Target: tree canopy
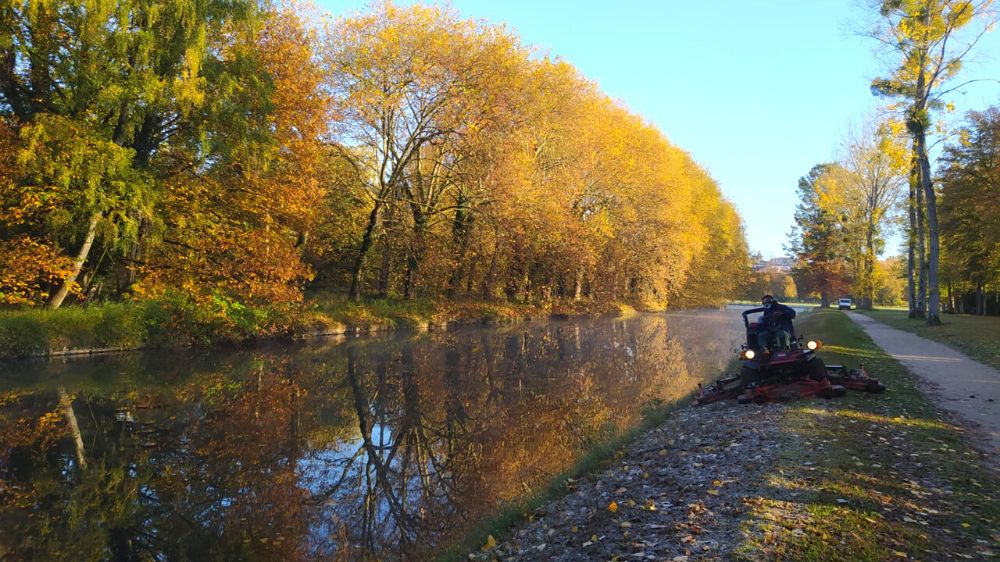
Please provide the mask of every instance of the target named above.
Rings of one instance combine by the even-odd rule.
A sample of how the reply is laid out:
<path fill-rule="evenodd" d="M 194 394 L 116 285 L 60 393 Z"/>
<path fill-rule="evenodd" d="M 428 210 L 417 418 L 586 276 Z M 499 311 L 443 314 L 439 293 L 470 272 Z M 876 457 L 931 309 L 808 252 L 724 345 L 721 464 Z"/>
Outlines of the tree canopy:
<path fill-rule="evenodd" d="M 461 18 L 450 8 L 381 4 L 323 27 L 308 24 L 288 6 L 253 1 L 91 0 L 5 3 L 0 10 L 0 141 L 17 159 L 0 168 L 0 302 L 19 305 L 155 297 L 173 292 L 213 303 L 283 303 L 300 301 L 306 291 L 345 291 L 351 296 L 438 297 L 542 301 L 627 301 L 645 307 L 718 303 L 729 296 L 749 266 L 741 219 L 710 176 L 662 133 L 612 100 L 565 62 L 538 56 L 504 28 Z"/>

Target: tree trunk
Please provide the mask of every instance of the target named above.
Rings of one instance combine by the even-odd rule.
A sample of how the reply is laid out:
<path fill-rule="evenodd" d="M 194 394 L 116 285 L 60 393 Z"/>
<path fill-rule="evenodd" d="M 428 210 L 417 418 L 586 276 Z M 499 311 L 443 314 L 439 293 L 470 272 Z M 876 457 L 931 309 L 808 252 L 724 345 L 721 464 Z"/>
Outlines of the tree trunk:
<path fill-rule="evenodd" d="M 874 279 L 875 259 L 874 237 L 875 239 L 875 226 L 874 222 L 869 221 L 866 233 L 866 248 L 864 268 L 864 293 L 862 296 L 861 308 L 868 310 L 872 310 L 875 296 L 875 284 Z"/>
<path fill-rule="evenodd" d="M 58 390 L 60 402 L 60 406 L 70 431 L 70 435 L 75 445 L 77 459 L 79 467 L 83 470 L 87 470 L 87 461 L 86 459 L 84 445 L 73 407 L 71 398 L 66 391 L 64 387 L 59 387 Z"/>
<path fill-rule="evenodd" d="M 411 206 L 411 213 L 414 221 L 413 232 L 413 241 L 407 253 L 407 265 L 404 277 L 404 299 L 409 300 L 414 297 L 420 269 L 425 253 L 425 242 L 428 218 L 419 204 L 413 202 Z"/>
<path fill-rule="evenodd" d="M 463 194 L 459 194 L 456 206 L 458 207 L 455 213 L 453 225 L 452 238 L 453 252 L 455 253 L 456 263 L 447 283 L 446 294 L 449 298 L 453 298 L 460 284 L 462 276 L 465 272 L 465 261 L 469 243 L 468 236 L 471 224 L 471 217 L 467 210 L 467 200 Z"/>
<path fill-rule="evenodd" d="M 921 180 L 923 191 L 925 196 L 927 229 L 929 246 L 927 265 L 927 272 L 928 298 L 926 310 L 927 325 L 941 325 L 940 314 L 940 289 L 938 276 L 939 270 L 940 242 L 938 221 L 936 207 L 936 195 L 933 188 L 929 159 L 926 149 L 926 137 L 921 129 L 918 145 L 918 158 L 921 168 Z"/>
<path fill-rule="evenodd" d="M 821 291 L 821 300 L 820 307 L 823 308 L 829 308 L 829 296 L 827 292 L 825 291 Z"/>
<path fill-rule="evenodd" d="M 58 289 L 50 298 L 47 304 L 47 307 L 54 310 L 59 308 L 68 294 L 71 287 L 76 280 L 86 260 L 96 236 L 96 232 L 97 226 L 102 217 L 102 213 L 99 211 L 92 215 L 88 228 L 87 233 L 74 261 L 72 271 L 69 277 L 64 280 Z"/>
<path fill-rule="evenodd" d="M 379 213 L 381 209 L 381 205 L 380 201 L 376 200 L 370 215 L 352 271 L 351 283 L 349 291 L 349 299 L 357 302 L 360 298 L 360 278 L 365 257 L 372 244 L 375 229 L 378 223 Z"/>
<path fill-rule="evenodd" d="M 915 163 L 918 167 L 917 177 L 918 181 L 916 188 L 916 238 L 915 242 L 917 273 L 917 296 L 915 311 L 915 318 L 926 318 L 927 273 L 926 252 L 926 241 L 924 221 L 924 205 L 922 167 L 917 156 Z"/>
<path fill-rule="evenodd" d="M 495 297 L 497 270 L 498 272 L 498 258 L 501 244 L 498 236 L 495 245 L 494 250 L 492 254 L 490 266 L 484 277 L 482 289 L 482 298 L 487 301 L 493 301 Z"/>
<path fill-rule="evenodd" d="M 382 253 L 381 267 L 379 273 L 377 293 L 378 298 L 384 299 L 388 297 L 391 271 L 391 250 L 387 236 L 383 236 Z"/>
<path fill-rule="evenodd" d="M 917 165 L 913 161 L 911 167 L 908 196 L 908 226 L 907 249 L 907 281 L 909 318 L 917 318 L 917 305 L 915 275 L 916 271 L 916 237 L 918 232 L 916 218 Z"/>

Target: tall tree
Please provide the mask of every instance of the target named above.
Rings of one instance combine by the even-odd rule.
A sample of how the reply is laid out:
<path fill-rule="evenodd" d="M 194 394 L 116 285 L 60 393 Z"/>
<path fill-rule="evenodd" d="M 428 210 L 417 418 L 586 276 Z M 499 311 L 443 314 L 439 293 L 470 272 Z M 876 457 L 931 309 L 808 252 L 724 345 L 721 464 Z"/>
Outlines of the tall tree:
<path fill-rule="evenodd" d="M 494 98 L 504 91 L 504 59 L 524 58 L 509 36 L 500 31 L 460 18 L 450 10 L 428 7 L 399 8 L 386 1 L 371 12 L 339 21 L 330 33 L 325 59 L 342 119 L 333 130 L 345 158 L 351 163 L 372 202 L 369 218 L 360 240 L 351 274 L 350 298 L 360 298 L 362 268 L 376 237 L 386 206 L 398 206 L 397 217 L 408 216 L 413 235 L 407 240 L 406 293 L 408 297 L 426 252 L 428 229 L 432 221 L 455 200 L 456 180 L 465 154 L 458 148 L 476 131 L 491 124 Z"/>
<path fill-rule="evenodd" d="M 150 249 L 138 288 L 153 293 L 177 288 L 194 297 L 258 303 L 299 301 L 313 273 L 310 264 L 312 244 L 326 245 L 325 235 L 344 236 L 344 228 L 325 224 L 321 236 L 314 236 L 323 221 L 323 214 L 352 209 L 343 201 L 352 197 L 350 182 L 325 140 L 334 107 L 324 88 L 323 73 L 315 52 L 315 38 L 302 20 L 290 10 L 266 10 L 259 15 L 260 25 L 246 40 L 229 48 L 228 64 L 249 66 L 254 71 L 241 77 L 228 102 L 229 111 L 242 113 L 249 134 L 212 127 L 208 131 L 223 138 L 214 139 L 212 159 L 204 161 L 199 145 L 168 145 L 164 151 L 175 172 L 164 180 L 158 216 L 163 219 L 162 242 Z"/>
<path fill-rule="evenodd" d="M 851 284 L 851 273 L 848 238 L 845 233 L 845 217 L 832 208 L 828 200 L 844 188 L 840 185 L 846 174 L 839 164 L 827 163 L 814 166 L 806 176 L 800 178 L 798 188 L 800 201 L 794 214 L 795 223 L 790 234 L 787 249 L 797 260 L 793 272 L 799 295 L 820 294 L 822 308 L 828 307 L 832 295 L 845 295 Z"/>
<path fill-rule="evenodd" d="M 62 224 L 61 232 L 46 232 L 38 225 L 30 234 L 57 242 L 73 263 L 48 300 L 51 308 L 60 306 L 79 276 L 99 236 L 106 250 L 135 248 L 141 225 L 150 221 L 149 210 L 156 196 L 152 180 L 164 171 L 151 164 L 159 149 L 167 143 L 186 144 L 199 154 L 200 165 L 239 144 L 227 141 L 238 132 L 257 131 L 234 98 L 248 82 L 240 77 L 257 70 L 248 58 L 235 65 L 233 59 L 246 52 L 234 47 L 254 25 L 258 3 L 252 0 L 160 1 L 110 0 L 56 0 L 49 2 L 17 0 L 0 3 L 0 109 L 21 132 L 25 146 L 42 148 L 41 155 L 22 147 L 21 155 L 29 176 L 14 183 L 47 191 L 57 190 L 65 196 L 57 207 L 34 217 L 36 224 Z M 227 130 L 211 132 L 207 126 L 223 120 Z M 35 189 L 22 190 L 30 204 Z M 107 153 L 94 163 L 88 161 L 97 153 Z M 46 160 L 55 157 L 55 167 Z"/>
<path fill-rule="evenodd" d="M 987 287 L 1000 288 L 1000 210 L 996 204 L 1000 197 L 1000 109 L 993 107 L 981 112 L 970 113 L 957 141 L 947 147 L 943 156 L 941 216 L 942 240 L 945 260 L 952 276 L 950 295 L 953 307 L 968 310 L 978 314 L 987 314 Z M 972 306 L 964 306 L 955 300 L 955 292 L 963 290 L 974 295 Z"/>
<path fill-rule="evenodd" d="M 885 46 L 898 54 L 899 60 L 888 77 L 875 79 L 872 84 L 873 94 L 902 98 L 905 108 L 904 112 L 906 128 L 912 139 L 912 176 L 918 183 L 926 211 L 928 246 L 928 300 L 927 323 L 940 324 L 939 311 L 940 289 L 938 279 L 940 248 L 939 227 L 927 136 L 933 125 L 932 112 L 944 107 L 943 97 L 960 86 L 950 86 L 949 81 L 956 77 L 964 61 L 979 39 L 995 23 L 995 15 L 991 12 L 993 0 L 881 0 L 878 4 L 882 22 L 870 34 Z M 966 40 L 958 35 L 963 30 L 971 32 Z M 977 19 L 977 29 L 966 29 Z"/>
<path fill-rule="evenodd" d="M 843 199 L 837 205 L 850 222 L 848 229 L 854 232 L 858 243 L 850 249 L 860 250 L 855 273 L 857 293 L 860 307 L 871 309 L 876 295 L 876 262 L 884 247 L 883 236 L 889 224 L 890 214 L 896 207 L 904 183 L 909 162 L 907 149 L 894 134 L 888 124 L 876 124 L 872 123 L 853 133 L 844 143 L 842 165 L 847 174 L 844 183 Z"/>

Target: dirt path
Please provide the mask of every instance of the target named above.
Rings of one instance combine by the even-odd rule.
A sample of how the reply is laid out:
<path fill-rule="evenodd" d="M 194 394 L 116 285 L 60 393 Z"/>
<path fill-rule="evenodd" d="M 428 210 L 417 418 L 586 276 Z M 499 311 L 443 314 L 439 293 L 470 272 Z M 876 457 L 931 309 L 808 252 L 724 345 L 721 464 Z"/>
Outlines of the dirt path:
<path fill-rule="evenodd" d="M 1000 455 L 1000 372 L 942 344 L 890 327 L 862 314 L 848 312 L 848 316 L 863 328 L 876 344 L 933 389 L 929 394 L 940 407 L 956 414 L 982 433 L 984 438 L 990 441 L 984 446 L 995 458 Z"/>

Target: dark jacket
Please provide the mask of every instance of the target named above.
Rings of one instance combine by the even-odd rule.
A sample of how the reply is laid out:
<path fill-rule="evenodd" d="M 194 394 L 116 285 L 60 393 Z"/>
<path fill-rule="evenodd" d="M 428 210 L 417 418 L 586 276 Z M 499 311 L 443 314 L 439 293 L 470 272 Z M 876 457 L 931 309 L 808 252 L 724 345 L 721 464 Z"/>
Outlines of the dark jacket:
<path fill-rule="evenodd" d="M 794 333 L 792 319 L 796 316 L 796 312 L 791 308 L 785 305 L 776 302 L 769 308 L 765 308 L 760 321 L 761 326 L 769 331 L 784 330 L 790 333 Z"/>

